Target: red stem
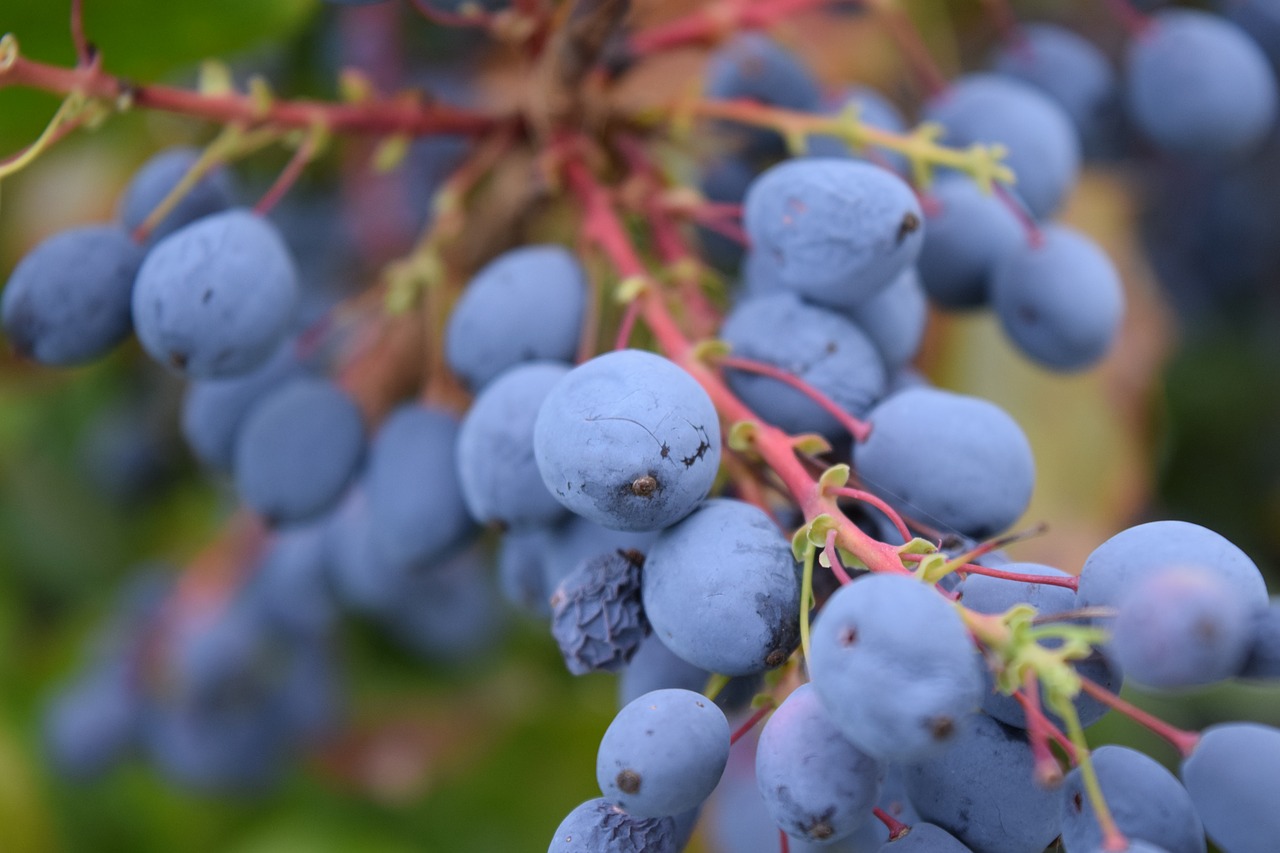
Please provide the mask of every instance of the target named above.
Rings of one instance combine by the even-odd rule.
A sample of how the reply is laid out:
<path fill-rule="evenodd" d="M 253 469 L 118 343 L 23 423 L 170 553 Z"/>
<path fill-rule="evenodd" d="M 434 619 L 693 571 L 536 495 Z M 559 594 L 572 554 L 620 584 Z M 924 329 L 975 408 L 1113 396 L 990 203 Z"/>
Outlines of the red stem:
<path fill-rule="evenodd" d="M 757 709 L 737 730 L 732 733 L 730 740 L 731 745 L 735 744 L 765 718 L 774 708 L 773 702 L 769 702 Z"/>
<path fill-rule="evenodd" d="M 958 571 L 964 574 L 973 574 L 1026 583 L 1064 587 L 1074 591 L 1078 590 L 1079 579 L 1075 576 L 1056 576 L 1023 574 L 1005 571 L 969 563 L 962 566 Z"/>
<path fill-rule="evenodd" d="M 1064 587 L 1068 589 L 1079 589 L 1080 579 L 1073 575 L 1068 575 L 1065 579 L 1058 575 L 1026 575 L 1020 574 L 1015 571 L 1004 571 L 986 566 L 980 566 L 974 562 L 967 562 L 955 570 L 964 575 L 983 575 L 989 578 L 999 578 L 1003 580 L 1018 580 L 1025 584 L 1043 584 L 1047 587 Z M 901 559 L 916 562 L 924 560 L 924 555 L 917 553 L 904 553 Z"/>
<path fill-rule="evenodd" d="M 1028 43 L 1020 28 L 1016 17 L 1008 0 L 982 0 L 983 12 L 990 21 L 1000 37 L 1017 50 L 1024 49 Z"/>
<path fill-rule="evenodd" d="M 876 3 L 875 8 L 881 12 L 881 19 L 906 59 L 908 65 L 919 81 L 927 96 L 932 97 L 944 92 L 949 86 L 947 78 L 941 71 L 908 13 L 895 8 L 887 8 L 883 5 Z"/>
<path fill-rule="evenodd" d="M 1042 711 L 1039 694 L 1038 680 L 1034 672 L 1028 672 L 1025 677 L 1023 689 L 1014 694 L 1016 700 L 1021 704 L 1026 717 L 1028 740 L 1035 764 L 1034 769 L 1036 780 L 1046 788 L 1056 787 L 1063 780 L 1062 770 L 1048 745 L 1050 731 L 1054 728 Z"/>
<path fill-rule="evenodd" d="M 93 63 L 95 52 L 86 37 L 83 18 L 83 0 L 71 0 L 70 19 L 71 36 L 75 50 L 78 64 L 83 67 L 88 67 Z"/>
<path fill-rule="evenodd" d="M 1033 248 L 1037 248 L 1043 244 L 1043 234 L 1038 224 L 1034 218 L 1011 192 L 1004 186 L 998 183 L 993 183 L 993 190 L 996 196 L 1013 215 L 1025 231 L 1028 244 Z"/>
<path fill-rule="evenodd" d="M 836 576 L 842 585 L 852 584 L 853 580 L 841 563 L 835 541 L 836 537 L 836 533 L 834 529 L 828 531 L 824 548 L 826 554 L 829 562 L 831 570 Z"/>
<path fill-rule="evenodd" d="M 1182 757 L 1189 757 L 1199 742 L 1200 733 L 1179 729 L 1130 703 L 1098 684 L 1081 676 L 1082 689 L 1091 696 L 1111 708 L 1128 717 L 1170 743 L 1178 750 Z"/>
<path fill-rule="evenodd" d="M 662 195 L 667 186 L 665 176 L 650 157 L 639 140 L 629 134 L 619 137 L 617 144 L 632 173 L 642 176 L 653 186 L 645 198 L 644 211 L 651 226 L 656 249 L 664 263 L 678 270 L 692 267 L 696 272 L 692 276 L 681 274 L 678 282 L 691 329 L 695 337 L 710 336 L 719 327 L 719 317 L 714 305 L 708 300 L 700 287 L 696 270 L 700 267 L 700 262 L 681 233 L 676 222 L 665 214 Z"/>
<path fill-rule="evenodd" d="M 688 15 L 641 30 L 632 36 L 629 46 L 632 54 L 639 57 L 683 46 L 713 43 L 732 33 L 748 30 L 766 29 L 801 12 L 836 4 L 839 0 L 764 0 L 749 4 L 739 0 L 722 0 Z"/>
<path fill-rule="evenodd" d="M 254 211 L 261 216 L 266 216 L 297 182 L 318 150 L 317 135 L 313 133 L 309 135 L 298 147 L 277 178 L 263 195 L 255 206 Z"/>
<path fill-rule="evenodd" d="M 896 841 L 910 832 L 910 826 L 898 820 L 879 807 L 873 808 L 873 815 L 883 823 L 889 832 L 889 841 Z"/>
<path fill-rule="evenodd" d="M 1141 37 L 1153 24 L 1152 18 L 1136 8 L 1127 0 L 1104 0 L 1111 13 L 1132 37 Z"/>
<path fill-rule="evenodd" d="M 792 437 L 763 421 L 730 391 L 720 375 L 696 357 L 693 344 L 685 338 L 667 308 L 663 294 L 655 285 L 641 294 L 642 316 L 665 355 L 686 370 L 704 389 L 723 419 L 728 423 L 749 422 L 754 424 L 753 448 L 780 480 L 807 518 L 829 513 L 837 521 L 838 541 L 873 571 L 904 574 L 908 573 L 899 560 L 896 549 L 867 535 L 842 514 L 833 496 L 828 495 L 796 456 Z M 648 277 L 624 227 L 613 209 L 609 193 L 594 177 L 580 157 L 571 157 L 565 164 L 565 178 L 584 208 L 584 235 L 606 253 L 618 273 L 624 277 L 637 276 Z"/>
<path fill-rule="evenodd" d="M 442 26 L 460 28 L 481 28 L 488 29 L 492 26 L 493 18 L 491 13 L 480 11 L 473 15 L 466 15 L 438 9 L 431 5 L 430 0 L 410 0 L 415 10 L 430 22 Z"/>
<path fill-rule="evenodd" d="M 274 100 L 265 106 L 252 96 L 239 94 L 206 95 L 193 91 L 158 85 L 134 85 L 93 67 L 68 69 L 18 56 L 8 68 L 0 71 L 0 87 L 21 86 L 64 96 L 74 91 L 105 101 L 201 118 L 223 125 L 240 122 L 250 126 L 266 125 L 281 128 L 310 128 L 320 123 L 335 133 L 420 136 L 445 133 L 479 135 L 519 119 L 485 115 L 434 102 L 420 103 L 404 99 L 371 101 L 357 104 L 344 104 L 310 100 Z"/>
<path fill-rule="evenodd" d="M 780 847 L 781 853 L 789 853 L 790 850 L 788 837 L 783 830 L 779 829 Z"/>
<path fill-rule="evenodd" d="M 615 342 L 615 350 L 627 349 L 636 322 L 640 314 L 640 299 L 633 299 L 626 307 L 619 328 L 617 338 Z"/>
<path fill-rule="evenodd" d="M 744 229 L 735 221 L 727 221 L 714 211 L 700 205 L 691 210 L 691 218 L 698 224 L 727 238 L 744 247 L 749 247 L 751 242 Z"/>
<path fill-rule="evenodd" d="M 899 513 L 877 496 L 862 490 L 846 487 L 831 490 L 832 494 L 859 500 L 872 506 L 887 516 L 897 531 L 903 538 L 904 542 L 908 542 L 913 538 L 905 522 Z"/>
<path fill-rule="evenodd" d="M 871 429 L 870 425 L 850 415 L 823 393 L 795 375 L 769 364 L 753 360 L 730 356 L 726 356 L 719 359 L 721 366 L 762 375 L 782 382 L 804 394 L 839 422 L 841 426 L 853 436 L 856 441 L 863 442 L 869 437 Z"/>

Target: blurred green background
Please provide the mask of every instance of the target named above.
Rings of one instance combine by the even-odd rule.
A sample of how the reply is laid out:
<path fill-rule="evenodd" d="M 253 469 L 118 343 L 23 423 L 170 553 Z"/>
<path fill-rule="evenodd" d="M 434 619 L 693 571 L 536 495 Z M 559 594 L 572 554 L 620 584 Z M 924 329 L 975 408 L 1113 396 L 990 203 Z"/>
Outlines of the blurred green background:
<path fill-rule="evenodd" d="M 55 373 L 0 355 L 0 851 L 241 851 L 245 853 L 304 851 L 540 851 L 563 814 L 595 791 L 595 747 L 614 710 L 615 686 L 611 677 L 570 678 L 540 626 L 517 622 L 498 653 L 462 668 L 423 665 L 355 625 L 346 638 L 352 735 L 339 747 L 300 764 L 272 796 L 240 799 L 194 796 L 176 789 L 141 763 L 124 767 L 98 782 L 75 786 L 57 778 L 42 758 L 40 711 L 54 686 L 75 667 L 120 582 L 139 563 L 157 558 L 181 565 L 212 536 L 233 508 L 225 485 L 204 478 L 176 443 L 177 382 L 149 368 L 135 345 L 92 367 Z M 1174 319 L 1138 239 L 1143 190 L 1127 169 L 1110 165 L 1089 175 L 1066 217 L 1106 244 L 1123 268 L 1132 308 L 1125 346 L 1086 377 L 1049 377 L 1014 356 L 989 318 L 936 319 L 924 364 L 940 384 L 990 397 L 1008 408 L 1029 430 L 1042 470 L 1030 521 L 1049 520 L 1053 532 L 1017 553 L 1074 571 L 1090 548 L 1123 525 L 1154 516 L 1203 522 L 1232 538 L 1269 570 L 1280 563 L 1280 354 L 1274 333 L 1276 270 L 1266 269 L 1230 302 Z M 111 72 L 139 80 L 190 81 L 196 62 L 214 55 L 267 74 L 282 94 L 333 95 L 338 13 L 312 0 L 220 0 L 216 3 L 87 0 L 86 26 Z M 170 118 L 130 114 L 68 140 L 0 189 L 0 274 L 6 275 L 26 248 L 62 227 L 110 218 L 118 193 L 135 167 L 163 145 L 207 141 L 210 128 Z M 94 472 L 92 441 L 103 422 L 144 398 L 153 420 L 129 428 L 152 430 L 166 452 L 154 486 L 122 491 Z M 1176 723 L 1194 727 L 1219 718 L 1248 718 L 1280 724 L 1280 689 L 1234 685 L 1178 699 L 1138 697 Z M 62 0 L 6 0 L 0 4 L 0 32 L 15 32 L 25 55 L 65 64 L 73 59 Z M 0 157 L 37 136 L 57 102 L 39 94 L 0 89 Z M 1111 719 L 1090 730 L 1098 740 L 1139 743 L 1167 762 L 1173 755 L 1125 722 Z M 458 54 L 457 37 L 414 25 L 414 49 L 434 58 Z M 956 22 L 937 4 L 921 4 L 920 21 L 929 37 Z M 281 161 L 267 157 L 247 163 L 248 185 L 267 182 Z M 886 79 L 901 70 L 881 63 L 869 72 Z M 1061 12 L 1064 3 L 1026 5 Z"/>

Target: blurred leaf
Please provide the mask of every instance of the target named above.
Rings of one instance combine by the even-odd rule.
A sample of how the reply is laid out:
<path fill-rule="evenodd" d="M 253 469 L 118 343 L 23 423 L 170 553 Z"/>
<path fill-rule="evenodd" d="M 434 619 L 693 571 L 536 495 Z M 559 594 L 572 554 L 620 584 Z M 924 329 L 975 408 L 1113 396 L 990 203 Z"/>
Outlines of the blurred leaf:
<path fill-rule="evenodd" d="M 85 0 L 85 25 L 88 38 L 101 50 L 108 72 L 142 82 L 155 82 L 209 57 L 232 58 L 250 49 L 294 35 L 317 8 L 317 0 L 221 0 L 215 3 L 187 2 L 158 2 L 154 0 Z M 5 0 L 0 18 L 0 32 L 13 32 L 18 38 L 23 55 L 42 61 L 69 64 L 75 61 L 69 34 L 69 0 Z M 49 98 L 29 93 L 0 90 L 0 113 L 6 118 L 0 126 L 0 152 L 7 152 L 29 141 L 48 117 Z"/>
<path fill-rule="evenodd" d="M 45 803 L 40 800 L 40 787 L 30 766 L 8 728 L 0 720 L 0 828 L 0 851 L 22 851 L 26 853 L 41 853 L 58 849 L 52 831 L 50 817 Z"/>

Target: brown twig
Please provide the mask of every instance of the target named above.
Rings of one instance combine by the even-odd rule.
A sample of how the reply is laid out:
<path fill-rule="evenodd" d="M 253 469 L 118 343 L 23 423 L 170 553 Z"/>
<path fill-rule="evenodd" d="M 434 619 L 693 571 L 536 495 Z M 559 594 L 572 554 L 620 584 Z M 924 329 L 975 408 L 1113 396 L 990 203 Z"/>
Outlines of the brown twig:
<path fill-rule="evenodd" d="M 74 92 L 115 105 L 118 110 L 134 107 L 191 116 L 224 125 L 242 123 L 249 127 L 267 125 L 281 129 L 308 129 L 319 124 L 337 134 L 397 135 L 420 136 L 439 134 L 481 135 L 519 119 L 514 116 L 491 116 L 438 103 L 402 98 L 344 104 L 305 99 L 295 100 L 274 99 L 266 103 L 252 95 L 235 93 L 210 94 L 160 85 L 135 85 L 95 68 L 66 68 L 17 56 L 6 66 L 0 66 L 0 87 L 25 87 L 64 96 Z"/>

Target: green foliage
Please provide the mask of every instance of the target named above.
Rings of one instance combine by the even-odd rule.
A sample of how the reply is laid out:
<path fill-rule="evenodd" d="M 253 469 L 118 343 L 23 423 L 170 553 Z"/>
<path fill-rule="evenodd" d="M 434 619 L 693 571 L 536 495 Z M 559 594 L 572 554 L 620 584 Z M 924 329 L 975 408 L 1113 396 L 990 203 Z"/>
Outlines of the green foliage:
<path fill-rule="evenodd" d="M 109 71 L 134 80 L 160 81 L 178 72 L 187 72 L 203 59 L 214 56 L 231 58 L 296 35 L 321 5 L 315 0 L 220 0 L 216 3 L 158 3 L 153 0 L 114 0 L 103 2 L 85 2 L 85 24 Z M 0 17 L 0 31 L 17 34 L 23 54 L 45 61 L 69 64 L 75 60 L 69 34 L 68 2 L 64 0 L 8 0 Z M 0 90 L 0 152 L 10 152 L 30 141 L 49 118 L 52 98 L 34 93 Z"/>

